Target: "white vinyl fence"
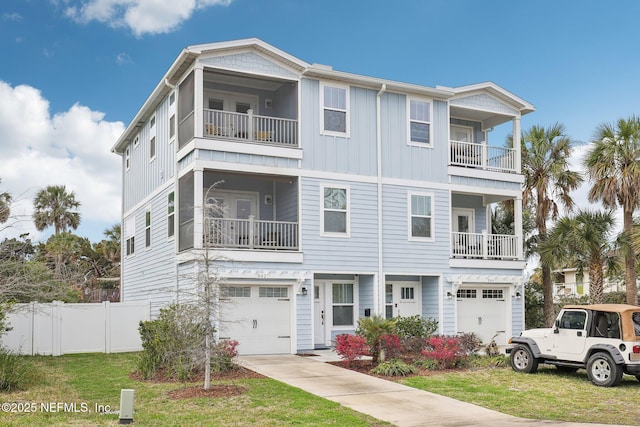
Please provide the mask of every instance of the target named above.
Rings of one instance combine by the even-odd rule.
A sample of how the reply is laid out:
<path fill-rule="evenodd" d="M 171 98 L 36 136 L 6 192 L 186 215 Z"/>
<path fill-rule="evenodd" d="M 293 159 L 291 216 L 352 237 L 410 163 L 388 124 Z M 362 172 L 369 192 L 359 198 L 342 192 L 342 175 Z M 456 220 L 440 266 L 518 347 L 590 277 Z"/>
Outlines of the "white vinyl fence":
<path fill-rule="evenodd" d="M 4 347 L 24 355 L 51 355 L 56 356 L 73 353 L 101 352 L 105 353 L 138 351 L 142 350 L 141 341 L 138 329 L 140 321 L 150 320 L 150 302 L 140 302 L 111 303 L 107 301 L 102 303 L 67 303 L 57 302 L 42 304 L 35 302 L 27 304 L 16 304 L 6 318 L 12 330 L 3 335 L 0 339 Z"/>

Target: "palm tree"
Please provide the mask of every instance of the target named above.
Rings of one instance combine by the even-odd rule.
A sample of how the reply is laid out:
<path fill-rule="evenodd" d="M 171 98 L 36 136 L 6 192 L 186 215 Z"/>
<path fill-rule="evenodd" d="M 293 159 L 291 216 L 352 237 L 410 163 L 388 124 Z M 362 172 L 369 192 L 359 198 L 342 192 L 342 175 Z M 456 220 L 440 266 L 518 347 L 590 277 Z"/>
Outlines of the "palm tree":
<path fill-rule="evenodd" d="M 583 179 L 579 173 L 568 169 L 568 160 L 572 150 L 572 141 L 565 133 L 564 126 L 557 123 L 547 129 L 539 126 L 533 126 L 522 136 L 522 167 L 525 180 L 523 194 L 523 204 L 528 207 L 533 205 L 535 212 L 535 217 L 534 221 L 537 232 L 537 244 L 545 240 L 547 233 L 547 221 L 551 219 L 556 220 L 559 214 L 558 201 L 567 209 L 572 210 L 574 203 L 569 193 L 578 187 Z M 544 300 L 544 316 L 546 325 L 551 326 L 554 320 L 553 295 L 553 287 L 551 279 L 551 270 L 548 266 L 542 265 L 541 270 Z"/>
<path fill-rule="evenodd" d="M 7 192 L 0 192 L 0 224 L 5 222 L 9 219 L 10 213 L 11 195 Z M 0 182 L 1 184 L 1 179 Z"/>
<path fill-rule="evenodd" d="M 567 216 L 560 218 L 548 234 L 547 238 L 538 248 L 542 263 L 552 268 L 571 265 L 576 267 L 578 280 L 584 276 L 584 268 L 588 269 L 590 283 L 589 290 L 591 303 L 597 304 L 603 302 L 603 293 L 604 271 L 605 267 L 610 275 L 617 271 L 618 259 L 610 241 L 610 237 L 614 229 L 615 220 L 611 211 L 598 211 L 580 210 L 574 217 Z"/>
<path fill-rule="evenodd" d="M 80 206 L 80 202 L 76 201 L 74 192 L 67 193 L 66 188 L 63 184 L 58 186 L 49 186 L 39 191 L 36 196 L 34 202 L 34 212 L 33 217 L 35 224 L 37 230 L 41 231 L 48 227 L 53 225 L 55 228 L 55 235 L 70 228 L 76 230 L 80 222 L 80 214 L 75 210 Z"/>
<path fill-rule="evenodd" d="M 597 128 L 592 149 L 588 152 L 584 162 L 587 171 L 587 175 L 592 184 L 588 197 L 591 202 L 601 201 L 605 208 L 614 209 L 620 206 L 623 211 L 623 241 L 631 241 L 633 230 L 633 214 L 639 202 L 640 192 L 640 118 L 635 115 L 627 119 L 619 119 L 615 124 L 607 123 L 602 124 Z M 632 245 L 624 245 L 626 301 L 630 304 L 637 304 L 637 290 L 635 270 L 635 251 Z"/>

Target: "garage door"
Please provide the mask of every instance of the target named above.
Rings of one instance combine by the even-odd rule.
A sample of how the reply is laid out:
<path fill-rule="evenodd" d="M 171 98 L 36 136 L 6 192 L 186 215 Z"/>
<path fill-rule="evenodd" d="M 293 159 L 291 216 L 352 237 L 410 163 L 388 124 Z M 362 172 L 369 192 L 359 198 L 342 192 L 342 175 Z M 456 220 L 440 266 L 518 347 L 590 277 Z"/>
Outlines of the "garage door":
<path fill-rule="evenodd" d="M 291 302 L 289 296 L 291 288 L 287 286 L 226 286 L 222 288 L 221 308 L 221 322 L 219 335 L 221 339 L 232 339 L 239 342 L 238 350 L 241 355 L 256 354 L 282 354 L 291 352 Z"/>
<path fill-rule="evenodd" d="M 505 297 L 505 290 L 500 288 L 460 288 L 457 292 L 457 309 L 458 333 L 472 332 L 478 335 L 484 344 L 489 344 L 493 338 L 498 345 L 506 345 L 506 327 L 507 318 L 506 313 L 507 307 Z"/>

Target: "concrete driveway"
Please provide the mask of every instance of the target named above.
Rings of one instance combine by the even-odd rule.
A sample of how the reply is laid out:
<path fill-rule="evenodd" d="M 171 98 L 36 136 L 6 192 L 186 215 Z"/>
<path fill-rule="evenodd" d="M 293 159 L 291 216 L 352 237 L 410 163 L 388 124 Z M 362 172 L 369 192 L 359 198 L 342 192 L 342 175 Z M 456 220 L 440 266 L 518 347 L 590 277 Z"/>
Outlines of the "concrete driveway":
<path fill-rule="evenodd" d="M 332 354 L 324 352 L 321 356 L 304 357 L 292 355 L 239 356 L 239 363 L 247 368 L 266 376 L 335 402 L 357 411 L 402 427 L 421 426 L 542 426 L 606 426 L 602 424 L 587 424 L 523 419 L 504 414 L 478 406 L 403 385 L 338 367 L 325 362 L 333 359 Z"/>

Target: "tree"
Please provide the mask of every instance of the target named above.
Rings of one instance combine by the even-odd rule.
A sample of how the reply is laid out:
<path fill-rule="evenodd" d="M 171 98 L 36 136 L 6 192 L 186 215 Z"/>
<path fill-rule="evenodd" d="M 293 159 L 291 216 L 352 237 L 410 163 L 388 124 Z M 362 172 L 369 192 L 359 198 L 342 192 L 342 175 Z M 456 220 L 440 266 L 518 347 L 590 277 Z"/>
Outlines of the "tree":
<path fill-rule="evenodd" d="M 626 119 L 619 119 L 615 124 L 607 123 L 602 124 L 597 128 L 592 147 L 586 155 L 584 162 L 588 177 L 592 184 L 588 196 L 590 202 L 601 201 L 604 207 L 610 209 L 621 207 L 623 211 L 623 232 L 622 241 L 630 242 L 633 231 L 633 213 L 638 206 L 640 194 L 640 118 L 635 115 Z M 622 247 L 625 260 L 625 282 L 627 303 L 637 305 L 637 290 L 635 268 L 635 251 L 632 245 L 626 244 Z"/>
<path fill-rule="evenodd" d="M 578 280 L 584 276 L 584 268 L 588 269 L 590 285 L 589 290 L 591 303 L 598 304 L 603 302 L 603 292 L 604 272 L 605 266 L 610 275 L 617 269 L 617 253 L 612 246 L 610 239 L 615 223 L 613 214 L 609 211 L 599 211 L 581 210 L 574 216 L 565 216 L 559 219 L 547 236 L 546 240 L 539 245 L 538 249 L 543 265 L 550 267 L 563 267 L 567 265 L 576 266 Z"/>
<path fill-rule="evenodd" d="M 547 129 L 539 126 L 533 126 L 522 136 L 522 167 L 525 180 L 523 194 L 523 205 L 528 206 L 534 206 L 535 214 L 534 222 L 537 235 L 534 243 L 538 244 L 546 239 L 547 231 L 547 221 L 551 219 L 556 220 L 559 214 L 559 202 L 568 210 L 573 209 L 574 203 L 569 193 L 578 187 L 583 180 L 579 172 L 569 171 L 568 162 L 572 149 L 572 141 L 565 133 L 564 126 L 557 123 Z M 544 303 L 544 316 L 546 326 L 552 326 L 554 319 L 553 296 L 553 287 L 551 279 L 551 269 L 547 266 L 543 265 L 541 269 Z"/>
<path fill-rule="evenodd" d="M 75 198 L 74 192 L 67 193 L 65 185 L 59 185 L 57 186 L 49 186 L 39 191 L 36 196 L 34 202 L 34 211 L 33 218 L 37 230 L 41 231 L 50 226 L 54 226 L 56 235 L 70 228 L 75 230 L 79 226 L 80 220 L 80 214 L 76 211 L 80 204 Z"/>
<path fill-rule="evenodd" d="M 9 219 L 11 211 L 10 207 L 12 199 L 11 195 L 7 192 L 0 192 L 0 224 L 5 222 Z M 1 179 L 0 182 L 1 184 Z"/>

